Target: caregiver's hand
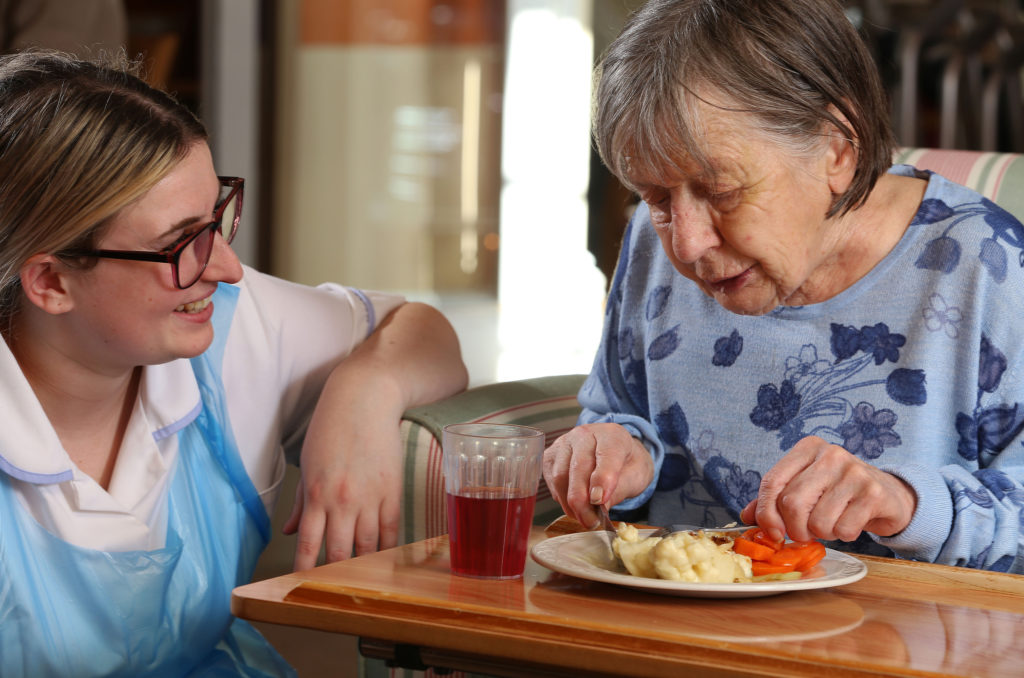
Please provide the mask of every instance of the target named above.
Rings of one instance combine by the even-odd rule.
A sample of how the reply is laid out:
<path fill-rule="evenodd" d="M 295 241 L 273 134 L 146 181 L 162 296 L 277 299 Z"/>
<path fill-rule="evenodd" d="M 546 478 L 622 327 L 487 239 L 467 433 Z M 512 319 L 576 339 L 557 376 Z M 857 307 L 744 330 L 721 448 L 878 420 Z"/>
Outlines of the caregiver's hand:
<path fill-rule="evenodd" d="M 746 523 L 759 525 L 776 538 L 788 537 L 797 541 L 813 539 L 853 541 L 865 530 L 881 536 L 890 536 L 903 530 L 909 523 L 916 509 L 917 497 L 911 487 L 897 477 L 879 470 L 856 457 L 840 446 L 831 444 L 816 436 L 808 436 L 799 441 L 790 452 L 765 474 L 761 482 L 758 497 L 744 508 L 740 517 Z"/>
<path fill-rule="evenodd" d="M 604 423 L 579 425 L 557 439 L 544 451 L 543 472 L 546 483 L 554 498 L 558 501 L 566 515 L 591 528 L 595 527 L 601 522 L 593 505 L 612 506 L 643 491 L 653 479 L 654 465 L 650 454 L 640 441 L 632 437 L 626 429 L 617 424 Z"/>
<path fill-rule="evenodd" d="M 293 567 L 297 571 L 314 567 L 323 544 L 327 563 L 397 545 L 402 477 L 402 462 L 399 415 L 383 414 L 378 402 L 364 393 L 361 398 L 348 401 L 346 407 L 335 408 L 329 413 L 318 406 L 303 445 L 300 464 L 303 479 L 297 489 L 293 510 L 284 528 L 285 534 L 298 533 Z"/>

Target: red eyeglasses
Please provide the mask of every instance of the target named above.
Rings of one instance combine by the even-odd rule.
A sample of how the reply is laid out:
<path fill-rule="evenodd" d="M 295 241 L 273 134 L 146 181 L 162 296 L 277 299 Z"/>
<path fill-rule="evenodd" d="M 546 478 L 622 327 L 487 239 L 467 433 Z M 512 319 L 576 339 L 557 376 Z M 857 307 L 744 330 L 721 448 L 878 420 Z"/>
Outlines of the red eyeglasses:
<path fill-rule="evenodd" d="M 216 233 L 221 233 L 228 244 L 232 242 L 237 230 L 242 210 L 244 179 L 239 177 L 218 177 L 220 184 L 229 191 L 219 202 L 214 212 L 213 221 L 167 248 L 158 252 L 118 250 L 70 250 L 61 252 L 61 256 L 76 257 L 95 257 L 126 260 L 158 262 L 171 264 L 174 283 L 180 289 L 185 289 L 193 285 L 200 279 L 211 257 Z M 225 222 L 229 226 L 228 230 L 223 229 Z"/>

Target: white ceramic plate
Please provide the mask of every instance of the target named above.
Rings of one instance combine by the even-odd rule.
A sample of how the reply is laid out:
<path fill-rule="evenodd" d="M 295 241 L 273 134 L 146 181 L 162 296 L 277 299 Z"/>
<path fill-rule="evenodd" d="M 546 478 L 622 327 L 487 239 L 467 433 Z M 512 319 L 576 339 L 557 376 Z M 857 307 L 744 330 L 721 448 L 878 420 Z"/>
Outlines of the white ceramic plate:
<path fill-rule="evenodd" d="M 765 582 L 717 584 L 683 582 L 634 576 L 629 574 L 615 561 L 611 559 L 607 545 L 600 536 L 589 531 L 552 537 L 534 545 L 530 553 L 534 560 L 553 571 L 589 580 L 612 584 L 652 593 L 680 596 L 715 598 L 737 598 L 766 596 L 801 590 L 830 588 L 856 582 L 868 573 L 866 565 L 854 556 L 827 548 L 825 557 L 811 575 L 797 580 Z M 642 536 L 652 531 L 641 531 Z"/>

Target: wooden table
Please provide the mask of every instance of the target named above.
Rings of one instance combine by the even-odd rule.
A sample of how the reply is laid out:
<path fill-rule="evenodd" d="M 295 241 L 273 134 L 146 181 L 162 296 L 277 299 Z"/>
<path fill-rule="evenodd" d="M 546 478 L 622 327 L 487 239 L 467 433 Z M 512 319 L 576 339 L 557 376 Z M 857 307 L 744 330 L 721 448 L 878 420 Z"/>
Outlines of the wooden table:
<path fill-rule="evenodd" d="M 359 635 L 363 654 L 395 659 L 402 665 L 444 667 L 503 676 L 877 676 L 1024 676 L 1024 577 L 943 566 L 867 557 L 868 574 L 858 582 L 840 587 L 748 599 L 707 599 L 672 597 L 583 580 L 552 572 L 529 559 L 523 580 L 491 581 L 454 576 L 449 573 L 448 538 L 444 536 L 239 587 L 232 594 L 232 611 L 242 618 Z M 546 539 L 544 529 L 534 528 L 533 540 Z"/>

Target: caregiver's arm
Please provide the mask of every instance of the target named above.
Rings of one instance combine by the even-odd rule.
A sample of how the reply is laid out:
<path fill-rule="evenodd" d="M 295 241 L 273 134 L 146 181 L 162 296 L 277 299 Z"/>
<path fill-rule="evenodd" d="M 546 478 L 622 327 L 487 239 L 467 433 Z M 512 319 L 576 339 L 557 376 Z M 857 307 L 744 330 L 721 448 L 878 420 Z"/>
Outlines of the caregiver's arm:
<path fill-rule="evenodd" d="M 399 427 L 402 413 L 410 407 L 435 401 L 465 389 L 468 377 L 455 331 L 441 313 L 426 304 L 405 303 L 390 314 L 373 333 L 331 372 L 315 409 L 301 453 L 302 486 L 296 493 L 295 505 L 284 532 L 298 534 L 294 566 L 296 570 L 314 567 L 322 544 L 326 544 L 326 559 L 332 561 L 396 545 L 402 483 Z"/>

